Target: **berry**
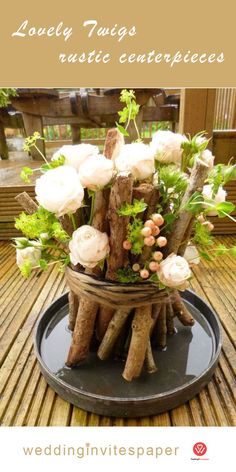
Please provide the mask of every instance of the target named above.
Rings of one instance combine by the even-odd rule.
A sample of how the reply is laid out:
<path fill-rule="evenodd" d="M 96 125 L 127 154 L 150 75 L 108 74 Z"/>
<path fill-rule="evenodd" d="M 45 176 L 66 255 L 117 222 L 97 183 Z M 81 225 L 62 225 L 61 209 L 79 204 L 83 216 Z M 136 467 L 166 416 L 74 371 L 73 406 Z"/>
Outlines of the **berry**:
<path fill-rule="evenodd" d="M 152 261 L 151 263 L 150 261 L 149 268 L 152 272 L 156 272 L 158 270 L 159 266 L 160 265 L 156 262 Z"/>
<path fill-rule="evenodd" d="M 209 231 L 213 231 L 214 227 L 214 226 L 211 222 L 207 222 L 207 227 Z"/>
<path fill-rule="evenodd" d="M 164 221 L 164 219 L 161 214 L 155 213 L 157 214 L 153 214 L 152 217 L 153 222 L 158 226 L 159 226 L 163 225 Z"/>
<path fill-rule="evenodd" d="M 146 279 L 149 277 L 149 271 L 145 269 L 142 269 L 140 272 L 140 274 L 141 278 Z"/>
<path fill-rule="evenodd" d="M 123 248 L 126 250 L 130 250 L 132 246 L 131 242 L 127 240 L 126 239 L 123 243 Z"/>
<path fill-rule="evenodd" d="M 153 236 L 149 236 L 149 237 L 144 238 L 144 244 L 147 246 L 153 246 L 155 243 L 155 238 Z"/>
<path fill-rule="evenodd" d="M 198 222 L 202 224 L 205 222 L 205 219 L 203 215 L 199 215 L 197 218 Z"/>
<path fill-rule="evenodd" d="M 167 245 L 167 239 L 164 237 L 161 236 L 157 238 L 157 244 L 159 247 L 163 247 Z"/>
<path fill-rule="evenodd" d="M 135 265 L 134 263 L 132 267 L 133 271 L 138 272 L 140 269 L 140 265 L 137 263 L 135 263 Z"/>
<path fill-rule="evenodd" d="M 154 228 L 153 227 L 155 226 L 154 222 L 150 219 L 148 220 L 144 223 L 145 228 L 146 227 Z"/>
<path fill-rule="evenodd" d="M 152 235 L 154 236 L 158 236 L 160 232 L 160 230 L 158 226 L 154 226 L 151 230 Z"/>
<path fill-rule="evenodd" d="M 152 229 L 149 227 L 144 227 L 141 231 L 142 236 L 146 237 L 151 236 L 152 232 Z"/>
<path fill-rule="evenodd" d="M 162 260 L 163 258 L 163 254 L 159 251 L 155 251 L 153 254 L 153 259 L 158 262 Z"/>

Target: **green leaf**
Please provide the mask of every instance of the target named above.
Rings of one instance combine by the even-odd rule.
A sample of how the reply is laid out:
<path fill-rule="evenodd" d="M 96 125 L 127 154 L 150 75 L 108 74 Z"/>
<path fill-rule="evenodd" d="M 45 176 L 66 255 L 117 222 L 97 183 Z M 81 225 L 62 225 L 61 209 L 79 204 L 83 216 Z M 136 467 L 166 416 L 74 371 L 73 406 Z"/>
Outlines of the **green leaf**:
<path fill-rule="evenodd" d="M 127 268 L 118 269 L 116 273 L 118 282 L 123 283 L 134 283 L 142 280 L 138 272 L 134 272 L 131 267 L 125 267 Z"/>
<path fill-rule="evenodd" d="M 221 218 L 223 218 L 225 217 L 234 211 L 235 207 L 235 205 L 231 202 L 223 202 L 216 204 L 214 209 L 218 212 L 218 216 Z"/>
<path fill-rule="evenodd" d="M 194 214 L 197 214 L 204 210 L 203 203 L 203 198 L 201 193 L 196 191 L 190 198 L 186 205 L 185 204 L 185 209 L 190 212 Z"/>
<path fill-rule="evenodd" d="M 138 200 L 139 199 L 134 199 L 132 204 L 125 203 L 117 212 L 119 216 L 126 216 L 135 217 L 136 215 L 145 211 L 148 205 L 144 202 L 144 199 Z"/>
<path fill-rule="evenodd" d="M 28 278 L 31 274 L 32 270 L 32 266 L 31 262 L 27 259 L 25 259 L 23 264 L 21 265 L 20 270 L 22 275 L 26 278 Z"/>
<path fill-rule="evenodd" d="M 33 173 L 33 170 L 31 168 L 27 167 L 23 167 L 22 171 L 21 169 L 20 177 L 24 182 L 29 183 L 30 183 L 29 175 L 30 177 Z"/>
<path fill-rule="evenodd" d="M 199 255 L 203 258 L 208 261 L 212 261 L 212 257 L 207 253 L 203 251 L 199 250 Z"/>
<path fill-rule="evenodd" d="M 48 267 L 48 262 L 44 259 L 40 259 L 39 261 L 39 265 L 42 270 L 46 271 Z"/>
<path fill-rule="evenodd" d="M 129 223 L 127 227 L 127 239 L 132 245 L 131 250 L 130 250 L 132 254 L 136 254 L 137 255 L 142 253 L 142 250 L 144 246 L 144 239 L 141 233 L 141 231 L 143 227 L 143 223 L 141 219 L 137 218 L 135 218 L 132 223 Z"/>
<path fill-rule="evenodd" d="M 127 137 L 129 136 L 129 134 L 127 130 L 122 126 L 116 122 L 116 126 L 117 128 L 120 132 L 122 134 Z"/>

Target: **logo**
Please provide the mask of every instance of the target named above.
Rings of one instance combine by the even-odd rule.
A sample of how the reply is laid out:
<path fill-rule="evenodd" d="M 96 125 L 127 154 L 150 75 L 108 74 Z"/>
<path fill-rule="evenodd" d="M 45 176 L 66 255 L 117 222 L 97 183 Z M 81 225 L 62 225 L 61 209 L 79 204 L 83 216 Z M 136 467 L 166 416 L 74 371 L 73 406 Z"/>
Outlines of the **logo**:
<path fill-rule="evenodd" d="M 196 442 L 198 443 L 195 443 L 193 447 L 193 451 L 196 456 L 200 457 L 205 455 L 207 451 L 207 447 L 204 443 L 200 442 Z"/>

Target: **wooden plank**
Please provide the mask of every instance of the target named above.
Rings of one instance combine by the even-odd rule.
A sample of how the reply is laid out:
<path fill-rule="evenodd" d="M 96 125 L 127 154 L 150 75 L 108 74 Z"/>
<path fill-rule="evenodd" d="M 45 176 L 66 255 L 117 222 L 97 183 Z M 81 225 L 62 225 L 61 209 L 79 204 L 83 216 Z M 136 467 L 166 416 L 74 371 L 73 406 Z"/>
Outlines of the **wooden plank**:
<path fill-rule="evenodd" d="M 189 89 L 181 89 L 180 111 L 179 124 L 179 132 L 184 134 L 188 133 L 192 136 L 201 131 L 206 131 L 208 136 L 208 137 L 212 137 L 213 132 L 214 114 L 215 103 L 216 89 L 196 89 L 193 88 Z M 211 147 L 211 142 L 208 146 Z"/>
<path fill-rule="evenodd" d="M 151 417 L 128 419 L 114 419 L 91 414 L 72 406 L 60 399 L 47 385 L 38 368 L 32 348 L 32 331 L 40 311 L 50 304 L 52 300 L 65 290 L 65 282 L 61 274 L 58 274 L 56 268 L 51 269 L 48 277 L 31 287 L 30 281 L 24 281 L 15 269 L 14 258 L 14 249 L 5 244 L 0 242 L 0 256 L 3 263 L 0 267 L 0 296 L 4 307 L 0 320 L 0 327 L 6 341 L 7 329 L 9 334 L 10 350 L 6 342 L 2 343 L 4 360 L 0 372 L 0 392 L 1 396 L 0 411 L 0 417 L 3 425 L 20 426 L 24 425 L 41 426 L 53 425 L 90 426 L 191 426 L 234 426 L 236 422 L 236 410 L 235 406 L 236 394 L 235 384 L 236 356 L 234 345 L 235 327 L 235 300 L 234 296 L 236 277 L 236 261 L 229 256 L 210 262 L 205 262 L 195 269 L 191 284 L 198 294 L 206 299 L 217 311 L 223 323 L 223 350 L 217 370 L 212 380 L 208 385 L 199 395 L 189 402 L 169 412 Z M 13 293 L 14 302 L 17 303 L 17 296 L 23 304 L 25 293 L 32 293 L 33 303 L 14 311 L 14 306 L 10 307 L 6 316 L 5 312 L 8 308 L 6 302 L 9 298 L 9 293 Z M 234 244 L 234 237 L 220 237 L 217 242 L 229 245 Z"/>

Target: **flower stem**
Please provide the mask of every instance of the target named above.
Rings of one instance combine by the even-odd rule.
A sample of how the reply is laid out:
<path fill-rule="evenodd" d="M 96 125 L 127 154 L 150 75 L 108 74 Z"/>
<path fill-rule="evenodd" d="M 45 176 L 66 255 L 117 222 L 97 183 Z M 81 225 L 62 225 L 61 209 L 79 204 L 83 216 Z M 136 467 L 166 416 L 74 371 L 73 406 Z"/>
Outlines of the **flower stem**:
<path fill-rule="evenodd" d="M 90 216 L 88 224 L 91 225 L 92 223 L 94 211 L 95 201 L 95 192 L 92 192 L 91 197 L 91 207 Z"/>
<path fill-rule="evenodd" d="M 44 155 L 37 146 L 38 145 L 34 144 L 35 149 L 36 149 L 46 163 L 48 164 L 48 162 L 45 156 Z"/>
<path fill-rule="evenodd" d="M 77 228 L 77 227 L 75 219 L 74 214 L 70 213 L 69 215 L 69 219 L 70 218 L 72 222 L 73 228 L 75 231 Z"/>

